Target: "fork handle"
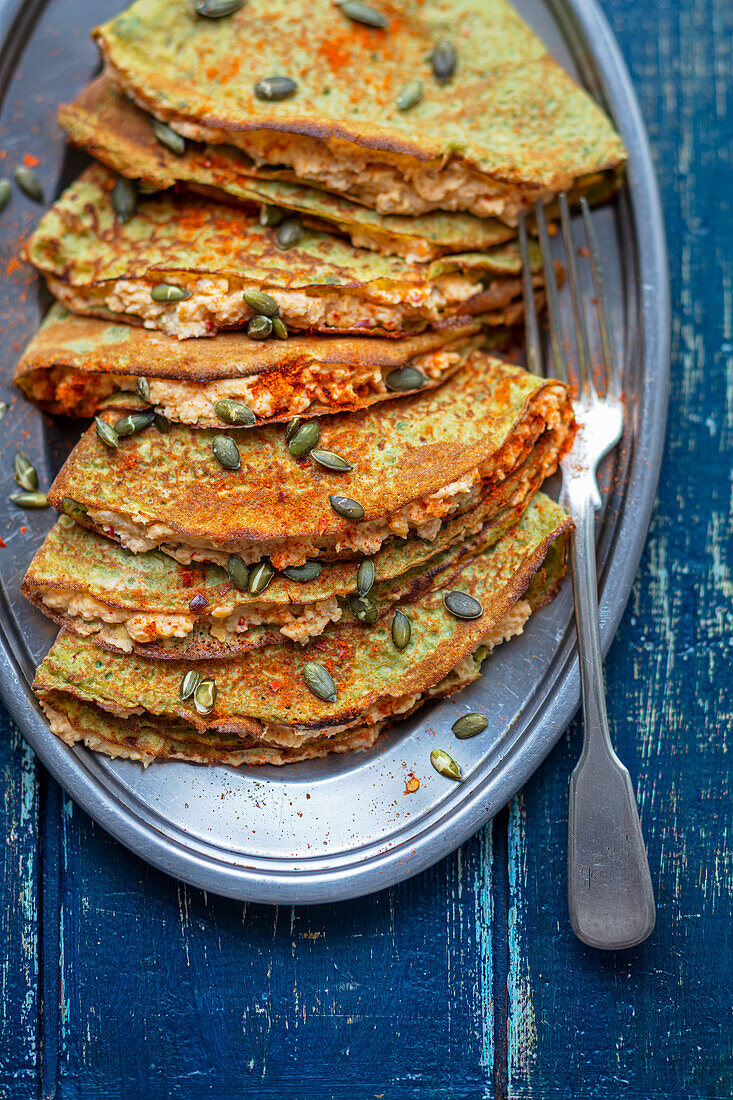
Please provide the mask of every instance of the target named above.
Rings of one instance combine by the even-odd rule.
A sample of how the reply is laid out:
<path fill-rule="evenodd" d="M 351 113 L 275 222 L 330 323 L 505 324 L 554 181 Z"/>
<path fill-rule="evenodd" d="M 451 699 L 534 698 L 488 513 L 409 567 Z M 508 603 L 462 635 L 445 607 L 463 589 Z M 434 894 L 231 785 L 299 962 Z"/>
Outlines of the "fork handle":
<path fill-rule="evenodd" d="M 645 940 L 654 928 L 656 913 L 649 867 L 631 777 L 613 749 L 608 726 L 599 627 L 595 540 L 595 509 L 588 496 L 570 508 L 576 527 L 570 550 L 579 651 L 584 724 L 583 751 L 570 780 L 568 831 L 568 903 L 573 931 L 584 942 L 596 948 L 615 949 L 630 947 Z"/>

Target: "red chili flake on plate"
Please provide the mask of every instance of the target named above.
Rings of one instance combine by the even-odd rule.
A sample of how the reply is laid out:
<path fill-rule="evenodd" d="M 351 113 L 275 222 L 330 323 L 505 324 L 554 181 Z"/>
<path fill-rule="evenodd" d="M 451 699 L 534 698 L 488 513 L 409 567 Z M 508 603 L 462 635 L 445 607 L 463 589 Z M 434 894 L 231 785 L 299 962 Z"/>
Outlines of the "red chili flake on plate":
<path fill-rule="evenodd" d="M 36 168 L 39 164 L 39 159 L 35 155 L 27 153 L 23 157 L 23 161 L 25 165 L 30 168 Z"/>
<path fill-rule="evenodd" d="M 7 545 L 3 539 L 1 537 L 0 540 L 0 548 L 6 548 L 6 544 Z"/>
<path fill-rule="evenodd" d="M 191 600 L 189 604 L 189 610 L 193 613 L 197 613 L 203 611 L 208 606 L 209 600 L 201 593 L 197 593 Z"/>
<path fill-rule="evenodd" d="M 405 794 L 410 794 L 414 793 L 419 789 L 420 785 L 419 779 L 411 772 L 405 782 Z"/>

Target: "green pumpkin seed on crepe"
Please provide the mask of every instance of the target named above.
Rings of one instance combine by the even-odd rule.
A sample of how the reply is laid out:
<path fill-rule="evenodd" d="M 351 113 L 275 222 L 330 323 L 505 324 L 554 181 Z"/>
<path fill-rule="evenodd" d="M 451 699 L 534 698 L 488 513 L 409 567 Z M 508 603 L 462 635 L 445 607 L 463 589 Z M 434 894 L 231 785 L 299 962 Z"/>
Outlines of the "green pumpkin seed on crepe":
<path fill-rule="evenodd" d="M 224 564 L 230 552 L 243 557 L 246 565 L 267 557 L 278 570 L 316 558 L 352 558 L 371 554 L 396 535 L 435 538 L 446 516 L 467 511 L 500 494 L 505 477 L 524 466 L 524 484 L 550 474 L 571 441 L 574 425 L 568 389 L 559 382 L 542 379 L 500 360 L 479 354 L 440 388 L 323 420 L 321 446 L 344 457 L 355 468 L 349 473 L 332 472 L 308 460 L 294 461 L 285 444 L 285 428 L 278 425 L 230 430 L 241 456 L 238 470 L 223 470 L 213 457 L 211 444 L 218 431 L 173 425 L 167 435 L 152 428 L 121 440 L 118 450 L 106 448 L 92 428 L 83 435 L 48 492 L 51 504 L 137 552 L 159 547 L 181 561 L 208 560 Z M 354 502 L 364 520 L 347 519 L 332 506 L 342 497 Z"/>
<path fill-rule="evenodd" d="M 212 428 L 223 423 L 214 406 L 222 400 L 235 400 L 250 408 L 259 422 L 290 419 L 293 415 L 320 416 L 334 412 L 352 411 L 397 396 L 389 380 L 394 371 L 418 370 L 424 380 L 420 391 L 435 387 L 460 368 L 478 346 L 487 343 L 473 322 L 394 340 L 380 337 L 293 335 L 286 341 L 251 342 L 243 332 L 221 333 L 215 339 L 184 341 L 124 324 L 73 315 L 56 302 L 16 365 L 15 381 L 27 397 L 52 414 L 91 417 L 113 393 L 117 408 L 140 408 L 135 383 L 143 376 L 148 382 L 150 402 L 172 421 Z"/>
<path fill-rule="evenodd" d="M 624 161 L 626 151 L 608 118 L 550 55 L 540 39 L 505 0 L 387 0 L 380 8 L 390 24 L 385 31 L 350 23 L 330 0 L 272 0 L 256 9 L 249 4 L 221 25 L 198 20 L 186 0 L 140 0 L 94 32 L 112 79 L 140 105 L 192 140 L 235 145 L 260 165 L 288 166 L 300 179 L 349 196 L 384 213 L 415 215 L 432 209 L 461 210 L 515 224 L 519 209 L 579 183 L 589 184 Z M 288 74 L 297 84 L 297 92 L 284 102 L 260 102 L 253 85 L 266 72 Z M 441 39 L 454 43 L 457 55 L 456 77 L 443 86 L 431 78 L 430 56 Z M 398 98 L 407 80 L 423 80 L 423 99 L 409 111 L 399 110 Z"/>
<path fill-rule="evenodd" d="M 362 735 L 347 747 L 364 747 L 372 742 L 384 724 L 413 711 L 422 701 L 454 692 L 478 676 L 484 655 L 501 641 L 521 631 L 532 610 L 552 596 L 564 571 L 564 546 L 570 521 L 562 509 L 546 498 L 537 497 L 517 526 L 488 551 L 470 560 L 452 581 L 479 598 L 485 611 L 480 621 L 463 622 L 446 615 L 438 592 L 425 593 L 402 607 L 411 622 L 410 644 L 402 651 L 392 643 L 391 617 L 381 619 L 366 631 L 357 624 L 333 624 L 313 646 L 270 645 L 243 658 L 208 662 L 205 675 L 216 685 L 216 697 L 210 714 L 204 716 L 180 697 L 181 680 L 189 670 L 185 661 L 160 661 L 108 652 L 87 639 L 63 632 L 38 670 L 33 685 L 54 731 L 70 744 L 80 741 L 102 751 L 144 760 L 169 757 L 225 763 L 276 762 L 322 754 L 345 744 L 337 739 L 351 732 Z M 306 684 L 302 670 L 313 661 L 325 668 L 336 685 L 336 701 L 321 700 Z M 237 756 L 250 750 L 272 749 L 276 757 Z"/>
<path fill-rule="evenodd" d="M 466 253 L 420 264 L 358 248 L 331 234 L 308 229 L 294 246 L 284 250 L 278 244 L 276 228 L 261 225 L 256 213 L 199 196 L 164 192 L 140 200 L 133 216 L 121 224 L 112 204 L 114 176 L 99 164 L 88 168 L 46 213 L 25 248 L 26 258 L 44 274 L 54 295 L 73 312 L 143 325 L 180 338 L 215 335 L 218 330 L 247 327 L 256 314 L 243 298 L 246 291 L 263 291 L 274 299 L 287 330 L 400 336 L 478 316 L 503 323 L 510 306 L 521 312 L 520 254 L 515 241 L 481 253 Z M 541 284 L 539 255 L 535 249 L 536 282 Z"/>
<path fill-rule="evenodd" d="M 59 121 L 73 143 L 82 147 L 114 171 L 139 181 L 145 191 L 164 190 L 181 184 L 220 199 L 228 197 L 247 203 L 299 212 L 307 226 L 344 233 L 356 246 L 424 262 L 449 254 L 488 250 L 514 237 L 514 230 L 495 218 L 478 218 L 470 214 L 434 212 L 416 216 L 384 215 L 344 197 L 296 181 L 290 173 L 257 166 L 235 146 L 207 145 L 189 142 L 180 157 L 161 146 L 152 130 L 150 117 L 117 89 L 106 74 L 91 83 L 73 102 L 60 108 Z"/>

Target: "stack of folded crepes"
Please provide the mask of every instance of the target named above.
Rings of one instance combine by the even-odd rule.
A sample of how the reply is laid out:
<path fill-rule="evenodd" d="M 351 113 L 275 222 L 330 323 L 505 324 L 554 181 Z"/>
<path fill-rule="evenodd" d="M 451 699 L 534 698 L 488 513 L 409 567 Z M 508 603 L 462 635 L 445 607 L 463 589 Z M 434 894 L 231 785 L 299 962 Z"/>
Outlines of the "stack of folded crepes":
<path fill-rule="evenodd" d="M 562 576 L 569 519 L 539 488 L 572 442 L 574 424 L 568 391 L 491 355 L 521 320 L 521 270 L 515 234 L 519 212 L 539 200 L 551 207 L 559 189 L 600 200 L 614 188 L 625 153 L 609 122 L 504 0 L 377 0 L 372 4 L 323 0 L 142 0 L 95 32 L 106 70 L 59 116 L 71 139 L 97 158 L 44 217 L 25 251 L 59 300 L 19 362 L 16 379 L 27 396 L 52 413 L 95 417 L 48 493 L 61 516 L 31 564 L 23 588 L 30 600 L 64 629 L 37 673 L 36 690 L 53 729 L 64 740 L 147 762 L 159 758 L 232 763 L 280 763 L 370 746 L 387 723 L 472 681 L 494 646 L 521 631 L 532 610 L 551 598 Z M 541 289 L 541 266 L 533 253 L 534 280 Z"/>

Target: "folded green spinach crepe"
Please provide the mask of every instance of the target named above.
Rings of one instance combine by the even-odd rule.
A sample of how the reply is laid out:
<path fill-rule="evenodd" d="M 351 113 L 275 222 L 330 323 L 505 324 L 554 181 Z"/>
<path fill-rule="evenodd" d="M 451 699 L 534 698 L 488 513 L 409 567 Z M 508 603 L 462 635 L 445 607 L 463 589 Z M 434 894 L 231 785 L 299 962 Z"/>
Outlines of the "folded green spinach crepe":
<path fill-rule="evenodd" d="M 383 337 L 291 335 L 287 340 L 251 341 L 244 332 L 220 333 L 215 339 L 184 341 L 128 325 L 74 315 L 56 303 L 22 355 L 14 379 L 25 395 L 50 413 L 90 417 L 111 398 L 118 409 L 141 409 L 150 404 L 171 420 L 206 427 L 225 426 L 214 407 L 221 401 L 236 401 L 246 405 L 260 422 L 357 410 L 412 390 L 427 390 L 440 384 L 458 370 L 487 339 L 472 322 L 393 340 Z M 141 378 L 147 381 L 149 400 L 142 400 L 135 392 Z M 491 336 L 508 335 L 495 328 Z"/>
<path fill-rule="evenodd" d="M 433 210 L 456 210 L 515 224 L 520 209 L 563 190 L 588 187 L 625 160 L 623 145 L 607 117 L 549 54 L 541 41 L 506 0 L 373 0 L 382 26 L 368 26 L 349 18 L 347 8 L 328 0 L 257 0 L 220 19 L 201 18 L 189 0 L 137 0 L 125 12 L 96 30 L 95 36 L 112 79 L 142 107 L 189 140 L 236 146 L 258 166 L 288 167 L 296 178 L 391 214 L 416 215 Z"/>
<path fill-rule="evenodd" d="M 228 554 L 240 555 L 247 565 L 268 557 L 275 570 L 300 565 L 309 559 L 351 558 L 372 554 L 394 537 L 435 538 L 446 518 L 492 502 L 497 509 L 514 505 L 554 469 L 573 438 L 574 422 L 568 389 L 559 382 L 539 378 L 498 359 L 477 353 L 469 364 L 438 389 L 323 420 L 317 453 L 334 455 L 348 467 L 339 472 L 304 454 L 294 458 L 283 427 L 276 425 L 220 432 L 174 424 L 164 433 L 152 425 L 109 446 L 92 426 L 77 444 L 48 493 L 48 500 L 58 509 L 136 552 L 159 548 L 185 564 L 197 559 L 226 565 Z M 512 498 L 507 498 L 508 476 L 517 472 L 520 481 Z M 116 424 L 114 412 L 103 413 L 105 423 Z"/>
<path fill-rule="evenodd" d="M 401 336 L 477 317 L 505 327 L 522 317 L 520 255 L 516 241 L 481 253 L 466 253 L 421 264 L 356 248 L 340 237 L 310 229 L 284 249 L 281 228 L 263 226 L 255 213 L 199 196 L 162 193 L 140 200 L 135 214 L 122 223 L 115 213 L 113 199 L 114 175 L 98 164 L 87 169 L 44 216 L 25 249 L 26 258 L 45 275 L 52 293 L 73 312 L 155 328 L 180 339 L 215 335 L 219 330 L 246 327 L 262 311 L 246 302 L 251 293 L 268 295 L 287 330 Z M 539 256 L 534 252 L 535 282 L 541 284 Z"/>
<path fill-rule="evenodd" d="M 291 173 L 256 165 L 245 153 L 231 145 L 204 145 L 190 141 L 180 156 L 156 140 L 150 116 L 119 91 L 105 74 L 91 83 L 73 102 L 60 108 L 59 120 L 72 142 L 118 173 L 139 182 L 141 192 L 163 190 L 182 185 L 220 199 L 233 199 L 254 206 L 298 212 L 307 226 L 343 233 L 354 245 L 424 263 L 448 254 L 485 251 L 514 237 L 515 230 L 495 218 L 479 218 L 467 213 L 432 212 L 415 216 L 381 214 L 342 196 L 293 180 Z"/>
<path fill-rule="evenodd" d="M 371 625 L 352 623 L 331 625 L 311 646 L 269 645 L 242 658 L 208 662 L 203 668 L 206 690 L 193 701 L 181 698 L 184 677 L 202 668 L 183 661 L 159 661 L 109 652 L 90 639 L 63 632 L 37 672 L 34 687 L 54 732 L 70 745 L 79 742 L 99 751 L 148 763 L 158 758 L 229 764 L 282 764 L 331 752 L 370 747 L 386 724 L 406 715 L 428 699 L 450 694 L 479 676 L 482 659 L 503 640 L 521 632 L 532 610 L 552 596 L 564 571 L 564 544 L 571 521 L 561 508 L 540 493 L 514 529 L 489 550 L 471 559 L 451 577 L 452 590 L 472 595 L 481 605 L 478 619 L 456 619 L 445 606 L 443 590 L 408 598 L 400 607 L 411 623 L 410 640 L 402 651 L 393 644 L 390 615 Z M 313 661 L 333 679 L 335 690 L 329 701 L 314 694 L 305 681 Z"/>

